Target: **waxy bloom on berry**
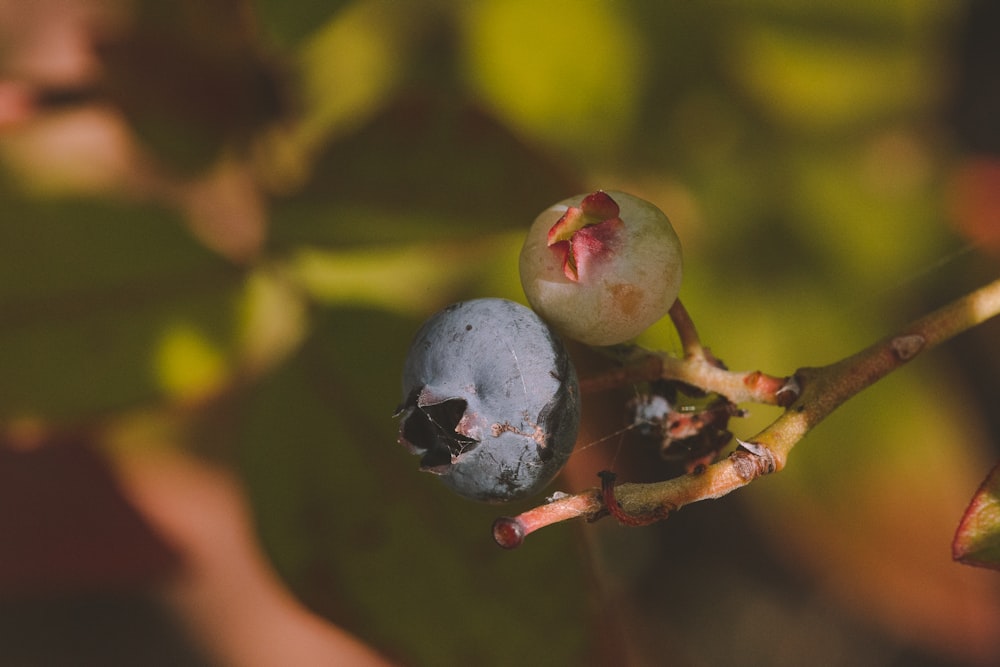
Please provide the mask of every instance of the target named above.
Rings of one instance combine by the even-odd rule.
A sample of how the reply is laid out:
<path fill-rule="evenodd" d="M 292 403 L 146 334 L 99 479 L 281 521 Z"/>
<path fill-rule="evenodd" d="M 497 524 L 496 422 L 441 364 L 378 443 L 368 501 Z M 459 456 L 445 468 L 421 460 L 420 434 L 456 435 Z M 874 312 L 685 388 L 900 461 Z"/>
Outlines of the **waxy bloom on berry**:
<path fill-rule="evenodd" d="M 576 373 L 561 340 L 530 308 L 507 300 L 486 298 L 457 303 L 432 316 L 417 332 L 406 360 L 403 375 L 403 401 L 400 407 L 399 442 L 421 458 L 421 469 L 439 475 L 442 481 L 463 497 L 490 502 L 505 502 L 539 492 L 562 469 L 574 447 L 580 420 L 580 395 Z"/>
<path fill-rule="evenodd" d="M 677 298 L 682 274 L 680 242 L 667 217 L 651 203 L 625 193 L 599 191 L 565 200 L 544 211 L 537 217 L 529 231 L 520 255 L 520 273 L 523 289 L 532 307 L 558 330 L 568 336 L 589 345 L 610 345 L 629 341 L 666 314 Z"/>

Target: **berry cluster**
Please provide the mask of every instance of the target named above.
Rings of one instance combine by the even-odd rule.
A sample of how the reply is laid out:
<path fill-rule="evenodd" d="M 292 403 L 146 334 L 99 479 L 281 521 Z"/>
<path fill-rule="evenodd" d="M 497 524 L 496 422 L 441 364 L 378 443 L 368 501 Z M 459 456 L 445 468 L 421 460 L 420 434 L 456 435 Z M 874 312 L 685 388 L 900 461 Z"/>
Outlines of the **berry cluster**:
<path fill-rule="evenodd" d="M 447 485 L 464 497 L 490 502 L 504 502 L 539 492 L 560 471 L 572 451 L 579 426 L 580 400 L 576 371 L 557 333 L 590 345 L 603 346 L 627 342 L 668 312 L 676 299 L 681 279 L 680 243 L 666 216 L 652 204 L 624 193 L 599 191 L 567 199 L 541 213 L 530 228 L 519 259 L 522 285 L 533 310 L 505 299 L 485 298 L 453 304 L 430 318 L 415 335 L 404 367 L 399 442 L 421 457 L 421 469 L 438 474 Z"/>

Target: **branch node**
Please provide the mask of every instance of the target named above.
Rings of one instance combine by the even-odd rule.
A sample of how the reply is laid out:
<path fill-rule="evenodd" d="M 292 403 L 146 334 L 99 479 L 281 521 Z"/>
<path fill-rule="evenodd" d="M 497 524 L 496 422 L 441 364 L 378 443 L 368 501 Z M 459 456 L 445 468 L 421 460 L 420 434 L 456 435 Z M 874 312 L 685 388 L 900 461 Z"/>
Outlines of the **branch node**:
<path fill-rule="evenodd" d="M 775 394 L 778 405 L 782 407 L 789 407 L 798 399 L 802 391 L 801 386 L 796 376 L 793 375 L 788 377 L 783 385 L 779 388 Z"/>
<path fill-rule="evenodd" d="M 773 473 L 778 469 L 778 463 L 773 452 L 767 446 L 757 443 L 744 441 L 737 438 L 740 447 L 729 456 L 737 475 L 741 480 L 747 483 L 761 476 Z"/>
<path fill-rule="evenodd" d="M 649 525 L 666 518 L 669 513 L 668 508 L 660 511 L 654 511 L 644 516 L 626 512 L 620 505 L 615 492 L 615 473 L 606 470 L 597 473 L 601 480 L 601 491 L 604 504 L 609 514 L 615 518 L 622 525 L 633 527 Z"/>
<path fill-rule="evenodd" d="M 890 345 L 893 352 L 898 359 L 905 362 L 913 358 L 923 349 L 927 341 L 923 336 L 916 334 L 897 336 L 891 340 Z"/>

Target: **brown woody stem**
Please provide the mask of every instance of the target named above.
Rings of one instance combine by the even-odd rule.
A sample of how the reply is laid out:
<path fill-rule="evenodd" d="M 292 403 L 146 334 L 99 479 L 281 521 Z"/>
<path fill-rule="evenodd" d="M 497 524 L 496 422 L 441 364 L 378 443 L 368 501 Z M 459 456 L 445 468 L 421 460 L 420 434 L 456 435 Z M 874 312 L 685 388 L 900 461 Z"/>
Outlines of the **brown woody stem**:
<path fill-rule="evenodd" d="M 794 398 L 775 421 L 728 456 L 700 471 L 665 481 L 647 484 L 625 483 L 612 487 L 616 513 L 636 523 L 655 521 L 690 503 L 720 497 L 746 485 L 756 478 L 782 469 L 792 448 L 814 427 L 848 399 L 923 353 L 958 334 L 1000 314 L 1000 280 L 997 280 L 915 321 L 901 331 L 880 341 L 841 361 L 820 368 L 802 368 L 787 382 L 762 374 L 730 373 L 696 358 L 670 361 L 669 357 L 661 356 L 661 376 L 681 380 L 724 395 L 735 402 L 735 395 L 749 401 L 781 396 L 783 389 L 774 389 L 778 382 L 794 391 Z M 592 488 L 578 494 L 563 497 L 505 520 L 517 526 L 521 538 L 539 528 L 573 518 L 598 519 L 610 512 L 606 502 L 609 481 L 600 488 Z M 691 348 L 693 326 L 684 325 L 689 334 L 681 333 L 686 352 Z"/>

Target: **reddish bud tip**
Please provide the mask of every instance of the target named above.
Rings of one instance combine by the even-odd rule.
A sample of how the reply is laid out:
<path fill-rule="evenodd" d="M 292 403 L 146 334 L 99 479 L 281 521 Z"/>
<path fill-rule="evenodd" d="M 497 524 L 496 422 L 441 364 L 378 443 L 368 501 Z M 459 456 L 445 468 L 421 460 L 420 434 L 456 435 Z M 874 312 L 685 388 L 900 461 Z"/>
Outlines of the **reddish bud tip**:
<path fill-rule="evenodd" d="M 616 236 L 623 223 L 618 216 L 620 211 L 618 204 L 605 192 L 598 191 L 586 196 L 578 207 L 570 206 L 549 230 L 547 236 L 547 245 L 558 254 L 562 263 L 565 276 L 574 282 L 578 282 L 588 263 L 609 255 L 616 245 Z"/>
<path fill-rule="evenodd" d="M 548 231 L 547 242 L 550 247 L 558 242 L 569 240 L 578 232 L 586 228 L 611 220 L 618 219 L 620 209 L 617 203 L 606 193 L 602 191 L 597 191 L 588 195 L 581 201 L 580 206 L 569 206 L 566 211 Z"/>
<path fill-rule="evenodd" d="M 525 537 L 525 530 L 523 525 L 517 518 L 507 517 L 499 517 L 494 523 L 492 529 L 494 541 L 501 547 L 505 549 L 513 549 L 522 545 Z"/>
<path fill-rule="evenodd" d="M 619 205 L 606 193 L 600 190 L 586 196 L 582 201 L 580 207 L 585 214 L 603 220 L 618 217 L 620 212 Z"/>
<path fill-rule="evenodd" d="M 547 236 L 547 243 L 550 247 L 560 242 L 567 241 L 572 237 L 574 233 L 588 224 L 582 209 L 578 207 L 569 207 L 566 211 L 549 230 Z"/>

